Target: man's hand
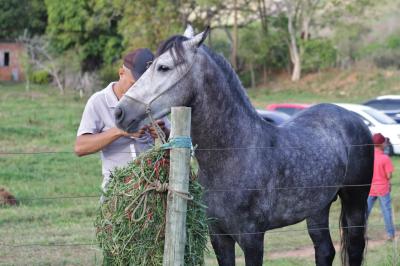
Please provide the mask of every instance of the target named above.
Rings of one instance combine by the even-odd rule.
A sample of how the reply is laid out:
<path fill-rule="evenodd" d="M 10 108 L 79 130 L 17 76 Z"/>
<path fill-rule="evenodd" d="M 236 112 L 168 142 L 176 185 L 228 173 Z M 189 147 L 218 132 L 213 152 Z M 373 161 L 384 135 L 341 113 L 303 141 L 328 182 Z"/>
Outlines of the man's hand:
<path fill-rule="evenodd" d="M 120 129 L 119 128 L 121 136 L 136 138 L 140 138 L 144 136 L 146 131 L 148 127 L 149 126 L 146 126 L 142 128 L 136 132 L 130 133 L 127 132 Z"/>
<path fill-rule="evenodd" d="M 155 122 L 157 123 L 161 130 L 165 133 L 166 137 L 168 137 L 170 132 L 169 133 L 169 129 L 165 127 L 165 122 L 162 120 L 156 120 Z M 152 138 L 154 139 L 158 138 L 157 132 L 155 127 L 151 125 L 149 125 L 148 128 L 148 130 Z"/>

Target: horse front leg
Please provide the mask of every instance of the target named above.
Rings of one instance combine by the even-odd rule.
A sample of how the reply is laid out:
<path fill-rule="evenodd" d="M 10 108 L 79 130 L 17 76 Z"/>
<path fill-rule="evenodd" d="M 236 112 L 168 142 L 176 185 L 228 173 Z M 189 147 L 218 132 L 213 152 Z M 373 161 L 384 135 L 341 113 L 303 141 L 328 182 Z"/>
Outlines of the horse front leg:
<path fill-rule="evenodd" d="M 262 266 L 263 264 L 264 242 L 264 233 L 256 233 L 254 234 L 248 234 L 240 235 L 238 239 L 238 242 L 243 251 L 245 255 L 245 265 L 248 266 Z"/>
<path fill-rule="evenodd" d="M 235 242 L 233 238 L 218 231 L 211 230 L 212 234 L 210 236 L 212 245 L 217 258 L 218 264 L 221 266 L 234 266 L 235 264 Z"/>
<path fill-rule="evenodd" d="M 317 266 L 331 266 L 333 262 L 335 255 L 335 251 L 330 234 L 329 227 L 329 217 L 330 203 L 325 209 L 314 215 L 309 217 L 306 219 L 307 223 L 308 232 L 312 241 L 314 245 L 315 253 L 315 262 Z"/>

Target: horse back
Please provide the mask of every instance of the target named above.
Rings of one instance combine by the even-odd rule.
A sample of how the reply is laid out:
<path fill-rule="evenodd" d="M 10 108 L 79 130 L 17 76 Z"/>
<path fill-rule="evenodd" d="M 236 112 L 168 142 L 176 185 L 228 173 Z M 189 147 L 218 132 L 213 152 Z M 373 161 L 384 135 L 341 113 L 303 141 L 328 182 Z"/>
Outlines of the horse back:
<path fill-rule="evenodd" d="M 270 169 L 276 169 L 272 188 L 269 193 L 274 209 L 271 213 L 271 221 L 286 221 L 290 224 L 303 219 L 322 209 L 335 199 L 338 192 L 343 185 L 357 185 L 370 183 L 372 177 L 373 161 L 373 149 L 371 135 L 368 129 L 360 118 L 351 112 L 332 104 L 320 104 L 301 112 L 279 128 L 276 140 L 277 149 L 273 155 L 274 159 L 268 161 Z"/>

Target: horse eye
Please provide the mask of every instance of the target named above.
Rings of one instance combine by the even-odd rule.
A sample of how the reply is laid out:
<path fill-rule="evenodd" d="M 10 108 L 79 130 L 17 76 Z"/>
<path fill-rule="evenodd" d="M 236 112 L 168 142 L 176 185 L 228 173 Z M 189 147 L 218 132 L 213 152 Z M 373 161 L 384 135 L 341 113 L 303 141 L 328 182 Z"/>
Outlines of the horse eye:
<path fill-rule="evenodd" d="M 171 69 L 167 66 L 163 65 L 159 65 L 158 67 L 158 71 L 165 72 L 170 70 Z"/>

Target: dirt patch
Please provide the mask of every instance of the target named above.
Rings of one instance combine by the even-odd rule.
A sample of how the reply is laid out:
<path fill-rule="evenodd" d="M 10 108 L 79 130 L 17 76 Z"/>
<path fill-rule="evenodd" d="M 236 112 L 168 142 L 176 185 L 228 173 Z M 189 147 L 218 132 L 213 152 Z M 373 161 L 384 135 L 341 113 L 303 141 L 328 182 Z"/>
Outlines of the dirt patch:
<path fill-rule="evenodd" d="M 314 247 L 312 246 L 303 246 L 305 247 L 300 247 L 294 250 L 284 251 L 279 251 L 271 252 L 267 255 L 268 259 L 292 258 L 314 258 Z M 381 245 L 385 244 L 386 240 L 370 240 L 369 239 L 367 248 L 374 248 Z M 334 246 L 337 253 L 340 251 L 340 244 L 337 242 Z"/>

